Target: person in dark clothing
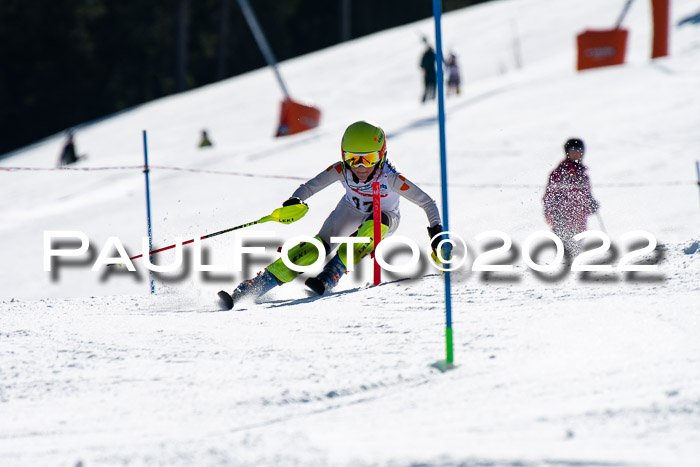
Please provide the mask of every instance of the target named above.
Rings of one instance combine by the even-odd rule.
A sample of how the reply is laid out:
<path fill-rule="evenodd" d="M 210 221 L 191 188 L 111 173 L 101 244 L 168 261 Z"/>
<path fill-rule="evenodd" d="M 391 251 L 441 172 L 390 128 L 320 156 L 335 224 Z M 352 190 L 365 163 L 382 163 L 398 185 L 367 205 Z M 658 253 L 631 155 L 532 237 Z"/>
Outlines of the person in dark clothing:
<path fill-rule="evenodd" d="M 567 141 L 564 147 L 566 157 L 550 175 L 543 199 L 545 219 L 555 233 L 563 242 L 566 256 L 573 258 L 579 254 L 581 247 L 580 242 L 572 240 L 574 236 L 587 230 L 587 218 L 598 210 L 599 204 L 592 196 L 591 185 L 586 166 L 582 162 L 584 151 L 583 140 L 572 138 Z"/>
<path fill-rule="evenodd" d="M 424 72 L 424 93 L 422 98 L 422 102 L 426 102 L 427 99 L 434 100 L 436 96 L 435 86 L 436 88 L 436 76 L 435 51 L 426 42 L 426 49 L 421 59 L 420 66 Z"/>
<path fill-rule="evenodd" d="M 76 154 L 73 134 L 71 131 L 68 135 L 64 146 L 59 159 L 58 167 L 63 167 L 75 163 L 79 158 Z"/>

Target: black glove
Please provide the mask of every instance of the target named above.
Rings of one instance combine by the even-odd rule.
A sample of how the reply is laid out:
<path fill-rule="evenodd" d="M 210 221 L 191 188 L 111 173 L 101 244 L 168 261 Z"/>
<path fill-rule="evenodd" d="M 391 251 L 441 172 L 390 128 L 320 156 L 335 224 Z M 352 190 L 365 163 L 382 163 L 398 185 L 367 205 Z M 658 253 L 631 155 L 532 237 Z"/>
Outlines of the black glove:
<path fill-rule="evenodd" d="M 432 238 L 444 231 L 441 224 L 438 224 L 434 226 L 427 228 L 430 238 L 434 240 L 431 241 L 431 246 L 434 253 L 436 253 L 436 250 L 439 244 L 442 239 L 442 236 L 439 236 L 434 239 Z"/>
<path fill-rule="evenodd" d="M 283 202 L 282 206 L 284 207 L 288 206 L 302 204 L 306 204 L 298 197 L 290 197 L 289 199 L 284 202 Z"/>

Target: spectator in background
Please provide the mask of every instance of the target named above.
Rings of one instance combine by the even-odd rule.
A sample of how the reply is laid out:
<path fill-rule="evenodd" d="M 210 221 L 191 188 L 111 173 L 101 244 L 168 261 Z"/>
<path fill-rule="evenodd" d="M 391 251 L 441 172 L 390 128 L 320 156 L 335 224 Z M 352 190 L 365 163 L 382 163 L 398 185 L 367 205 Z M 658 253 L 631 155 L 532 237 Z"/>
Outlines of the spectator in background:
<path fill-rule="evenodd" d="M 447 84 L 448 85 L 447 90 L 448 95 L 452 94 L 453 92 L 458 95 L 460 94 L 460 72 L 455 53 L 451 53 L 446 63 L 448 79 Z"/>
<path fill-rule="evenodd" d="M 199 144 L 200 149 L 201 148 L 214 146 L 213 145 L 209 138 L 206 130 L 202 130 L 201 135 L 201 140 Z"/>
<path fill-rule="evenodd" d="M 431 46 L 428 44 L 427 39 L 423 38 L 423 40 L 426 46 L 426 49 L 421 59 L 420 66 L 424 72 L 424 93 L 422 98 L 422 102 L 426 102 L 427 99 L 434 100 L 436 96 L 435 88 L 436 86 L 436 76 L 435 53 Z"/>
<path fill-rule="evenodd" d="M 68 133 L 68 134 L 63 148 L 59 159 L 58 166 L 59 168 L 75 163 L 79 158 L 76 154 L 74 141 L 74 137 L 72 131 Z"/>
<path fill-rule="evenodd" d="M 574 241 L 573 237 L 582 232 L 587 230 L 587 217 L 598 211 L 599 203 L 592 197 L 591 184 L 587 172 L 587 168 L 582 161 L 584 153 L 584 143 L 581 139 L 572 138 L 566 142 L 564 148 L 566 157 L 550 175 L 543 199 L 545 218 L 555 234 L 561 239 L 564 245 L 566 257 L 573 258 L 580 253 L 581 245 L 579 241 Z"/>

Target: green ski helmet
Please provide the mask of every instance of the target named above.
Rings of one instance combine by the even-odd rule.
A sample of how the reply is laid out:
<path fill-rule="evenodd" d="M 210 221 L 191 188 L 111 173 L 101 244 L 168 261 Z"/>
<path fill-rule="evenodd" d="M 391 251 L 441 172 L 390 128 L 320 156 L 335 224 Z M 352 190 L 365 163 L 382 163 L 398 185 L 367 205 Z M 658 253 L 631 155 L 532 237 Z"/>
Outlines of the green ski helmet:
<path fill-rule="evenodd" d="M 386 139 L 384 131 L 380 127 L 364 121 L 359 121 L 350 125 L 345 131 L 342 139 L 341 148 L 341 159 L 346 167 L 356 167 L 362 165 L 366 167 L 382 166 L 386 157 Z"/>

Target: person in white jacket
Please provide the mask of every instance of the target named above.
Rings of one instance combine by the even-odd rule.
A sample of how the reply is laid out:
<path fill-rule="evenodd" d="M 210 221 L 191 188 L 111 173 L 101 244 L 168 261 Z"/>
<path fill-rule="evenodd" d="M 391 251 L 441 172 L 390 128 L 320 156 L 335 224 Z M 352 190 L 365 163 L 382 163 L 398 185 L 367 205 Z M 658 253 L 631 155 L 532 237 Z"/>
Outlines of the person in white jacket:
<path fill-rule="evenodd" d="M 399 201 L 402 196 L 424 209 L 429 222 L 428 231 L 431 239 L 443 231 L 436 203 L 431 197 L 401 174 L 386 156 L 386 135 L 380 127 L 364 121 L 358 121 L 349 126 L 344 133 L 341 145 L 341 161 L 335 163 L 307 182 L 302 184 L 283 205 L 305 204 L 307 199 L 338 180 L 347 191 L 325 221 L 316 237 L 323 245 L 327 256 L 334 251 L 331 247 L 331 237 L 345 237 L 349 236 L 370 237 L 370 243 L 356 243 L 352 245 L 353 265 L 357 263 L 374 249 L 374 227 L 372 182 L 379 181 L 381 189 L 381 227 L 382 239 L 396 231 L 400 220 Z M 226 292 L 220 293 L 220 298 L 230 307 L 243 296 L 260 296 L 278 285 L 292 281 L 299 273 L 286 266 L 279 258 L 254 278 L 241 283 L 227 299 Z M 334 288 L 348 267 L 348 245 L 341 245 L 318 277 L 306 279 L 305 285 L 319 295 Z M 319 255 L 318 248 L 309 242 L 303 242 L 289 250 L 288 257 L 294 265 L 305 266 L 315 263 Z M 439 242 L 439 236 L 431 244 L 434 251 Z"/>

